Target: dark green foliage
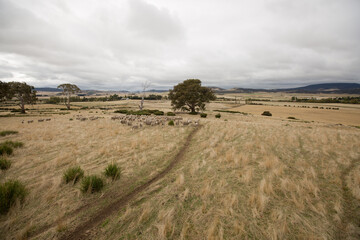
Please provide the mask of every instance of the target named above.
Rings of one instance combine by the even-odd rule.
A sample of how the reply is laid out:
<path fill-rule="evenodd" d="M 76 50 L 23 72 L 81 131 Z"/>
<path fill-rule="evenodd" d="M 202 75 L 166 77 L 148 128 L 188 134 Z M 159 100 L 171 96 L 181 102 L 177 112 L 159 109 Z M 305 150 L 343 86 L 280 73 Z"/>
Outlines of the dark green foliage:
<path fill-rule="evenodd" d="M 130 115 L 152 115 L 150 114 L 159 115 L 164 115 L 164 112 L 162 111 L 157 110 L 155 109 L 156 110 L 145 109 L 136 111 L 130 110 L 120 109 L 122 110 L 117 110 L 113 112 L 116 113 L 120 113 Z"/>
<path fill-rule="evenodd" d="M 205 110 L 205 103 L 207 103 L 211 100 L 215 100 L 216 97 L 211 89 L 206 87 L 202 87 L 200 79 L 188 79 L 183 82 L 178 84 L 179 85 L 174 86 L 173 90 L 170 90 L 169 94 L 169 98 L 174 109 L 180 109 L 188 111 L 195 112 L 201 110 Z"/>
<path fill-rule="evenodd" d="M 174 121 L 172 120 L 171 119 L 168 123 L 169 126 L 174 126 Z"/>
<path fill-rule="evenodd" d="M 10 180 L 0 185 L 0 213 L 2 214 L 6 214 L 12 206 L 16 204 L 16 202 L 18 202 L 23 203 L 27 194 L 27 192 L 25 186 L 20 182 L 16 180 Z"/>
<path fill-rule="evenodd" d="M 1 170 L 5 170 L 9 169 L 11 165 L 11 161 L 3 157 L 0 157 L 0 168 Z"/>
<path fill-rule="evenodd" d="M 104 186 L 103 180 L 99 177 L 95 175 L 90 175 L 92 176 L 87 176 L 82 179 L 81 186 L 81 191 L 84 193 L 88 192 L 91 193 L 97 192 L 101 190 Z"/>
<path fill-rule="evenodd" d="M 115 180 L 119 178 L 121 174 L 121 171 L 120 167 L 119 167 L 115 164 L 110 164 L 106 167 L 105 171 L 105 175 L 108 177 L 110 177 L 114 180 Z"/>
<path fill-rule="evenodd" d="M 34 104 L 37 100 L 36 96 L 36 92 L 33 86 L 29 85 L 24 82 L 23 83 L 19 82 L 10 82 L 8 83 L 9 87 L 9 91 L 8 95 L 10 99 L 15 97 L 16 98 L 21 109 L 21 113 L 25 113 L 25 104 Z"/>
<path fill-rule="evenodd" d="M 22 142 L 16 141 L 6 141 L 2 143 L 1 142 L 0 146 L 4 145 L 7 146 L 14 148 L 18 148 L 23 147 L 24 144 Z"/>
<path fill-rule="evenodd" d="M 128 112 L 128 110 L 123 109 L 119 109 L 121 110 L 117 110 L 113 112 L 116 113 L 127 114 Z"/>
<path fill-rule="evenodd" d="M 170 116 L 175 116 L 175 113 L 171 112 L 167 112 L 167 114 L 165 115 Z"/>
<path fill-rule="evenodd" d="M 233 113 L 237 113 L 245 115 L 248 115 L 248 113 L 236 111 L 224 110 L 213 110 L 216 112 L 220 112 Z"/>
<path fill-rule="evenodd" d="M 215 118 L 221 118 L 221 114 L 219 113 L 215 115 Z"/>
<path fill-rule="evenodd" d="M 267 116 L 272 116 L 272 115 L 269 111 L 265 111 L 260 115 Z"/>
<path fill-rule="evenodd" d="M 206 118 L 207 116 L 207 114 L 205 113 L 201 113 L 200 116 L 202 118 Z"/>
<path fill-rule="evenodd" d="M 13 148 L 7 145 L 2 145 L 1 143 L 0 148 L 0 155 L 6 155 L 4 154 L 8 155 L 11 155 L 13 152 Z"/>
<path fill-rule="evenodd" d="M 13 134 L 17 134 L 18 132 L 19 131 L 5 130 L 7 131 L 2 131 L 0 132 L 0 136 L 4 136 Z"/>
<path fill-rule="evenodd" d="M 76 167 L 71 167 L 66 170 L 63 175 L 64 180 L 66 183 L 73 182 L 74 185 L 80 178 L 82 178 L 84 175 L 84 171 L 79 167 L 81 166 L 74 166 Z"/>

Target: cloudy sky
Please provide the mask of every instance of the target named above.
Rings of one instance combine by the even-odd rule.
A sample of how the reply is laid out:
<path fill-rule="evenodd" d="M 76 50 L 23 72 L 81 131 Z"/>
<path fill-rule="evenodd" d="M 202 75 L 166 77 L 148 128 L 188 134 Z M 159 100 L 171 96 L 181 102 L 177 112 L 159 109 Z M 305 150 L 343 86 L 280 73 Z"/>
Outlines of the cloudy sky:
<path fill-rule="evenodd" d="M 151 82 L 151 88 L 168 89 L 185 79 L 194 78 L 202 79 L 203 85 L 226 87 L 253 87 L 270 88 L 303 86 L 307 84 L 331 82 L 360 82 L 360 0 L 191 0 L 18 0 L 0 0 L 0 81 L 24 81 L 36 87 L 55 87 L 62 83 L 73 83 L 84 89 L 118 89 L 137 90 L 145 80 Z"/>

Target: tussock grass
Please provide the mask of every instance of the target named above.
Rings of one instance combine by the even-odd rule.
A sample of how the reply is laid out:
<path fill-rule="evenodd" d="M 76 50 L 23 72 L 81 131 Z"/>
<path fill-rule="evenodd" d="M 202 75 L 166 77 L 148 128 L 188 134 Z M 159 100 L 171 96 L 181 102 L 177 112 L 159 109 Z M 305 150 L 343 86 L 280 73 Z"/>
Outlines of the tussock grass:
<path fill-rule="evenodd" d="M 95 175 L 90 175 L 92 176 L 86 176 L 82 179 L 81 184 L 81 191 L 84 193 L 93 193 L 101 191 L 104 186 L 104 184 L 103 180 L 99 177 Z"/>
<path fill-rule="evenodd" d="M 4 157 L 0 157 L 0 168 L 1 170 L 5 170 L 9 169 L 11 165 L 11 161 L 7 159 Z"/>
<path fill-rule="evenodd" d="M 23 203 L 27 194 L 27 192 L 24 185 L 19 181 L 15 180 L 10 180 L 0 185 L 0 214 L 5 214 L 9 211 L 11 207 L 18 203 Z"/>
<path fill-rule="evenodd" d="M 117 180 L 119 177 L 120 179 L 121 171 L 120 167 L 119 167 L 114 163 L 110 164 L 106 167 L 104 174 L 108 177 L 111 177 L 113 181 L 114 180 Z"/>
<path fill-rule="evenodd" d="M 75 167 L 71 167 L 66 170 L 63 175 L 63 178 L 66 184 L 67 183 L 72 182 L 74 184 L 80 180 L 84 175 L 84 171 L 82 170 L 80 166 L 73 166 Z"/>
<path fill-rule="evenodd" d="M 1 131 L 0 134 L 0 136 L 4 136 L 16 134 L 18 133 L 18 131 L 8 130 L 4 130 L 6 131 Z"/>

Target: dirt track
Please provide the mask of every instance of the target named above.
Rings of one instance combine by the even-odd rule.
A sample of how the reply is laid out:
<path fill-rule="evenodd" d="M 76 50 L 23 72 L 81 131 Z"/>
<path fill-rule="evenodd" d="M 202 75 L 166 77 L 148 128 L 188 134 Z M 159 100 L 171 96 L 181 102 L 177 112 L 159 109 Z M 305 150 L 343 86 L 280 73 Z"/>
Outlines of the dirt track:
<path fill-rule="evenodd" d="M 169 166 L 155 176 L 151 179 L 142 185 L 138 187 L 131 192 L 120 198 L 106 207 L 96 213 L 88 220 L 78 226 L 72 231 L 63 235 L 60 239 L 65 240 L 91 239 L 91 230 L 97 225 L 104 220 L 110 215 L 117 211 L 123 207 L 137 195 L 145 190 L 153 183 L 159 180 L 168 174 L 173 167 L 183 158 L 185 154 L 187 149 L 190 145 L 191 140 L 195 134 L 201 127 L 197 125 L 187 137 L 185 142 L 177 154 L 174 158 L 170 163 Z"/>

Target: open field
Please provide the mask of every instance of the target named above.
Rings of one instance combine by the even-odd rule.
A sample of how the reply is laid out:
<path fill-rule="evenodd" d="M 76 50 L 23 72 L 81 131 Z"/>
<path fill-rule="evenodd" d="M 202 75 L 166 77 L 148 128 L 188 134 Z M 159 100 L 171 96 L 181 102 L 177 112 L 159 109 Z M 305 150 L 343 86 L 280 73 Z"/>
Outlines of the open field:
<path fill-rule="evenodd" d="M 357 239 L 360 235 L 360 147 L 360 129 L 353 126 L 360 126 L 360 109 L 358 105 L 341 104 L 263 103 L 265 105 L 246 105 L 227 102 L 216 102 L 208 105 L 208 118 L 199 120 L 201 126 L 191 139 L 187 139 L 195 126 L 146 126 L 135 130 L 117 120 L 111 120 L 114 109 L 136 109 L 140 101 L 129 101 L 73 103 L 77 110 L 63 111 L 64 105 L 39 105 L 29 106 L 29 114 L 18 117 L 0 117 L 0 130 L 17 130 L 18 134 L 0 137 L 0 142 L 10 140 L 24 142 L 24 147 L 15 150 L 13 155 L 9 157 L 12 163 L 11 168 L 0 173 L 0 180 L 17 179 L 24 183 L 29 192 L 24 204 L 15 206 L 7 215 L 0 215 L 0 239 L 56 239 L 65 237 L 80 225 L 92 220 L 100 212 L 157 175 L 178 157 L 178 161 L 168 173 L 139 192 L 118 208 L 105 216 L 87 232 L 87 237 L 95 239 Z M 106 180 L 105 188 L 100 193 L 90 194 L 81 193 L 79 184 L 65 184 L 62 178 L 65 169 L 78 164 L 85 171 L 85 175 L 96 174 Z M 113 182 L 102 174 L 109 163 L 117 163 L 123 171 L 119 180 Z M 170 101 L 145 101 L 145 108 L 171 111 Z M 339 110 L 313 108 L 287 107 L 282 105 L 335 107 Z M 215 119 L 216 110 L 244 112 L 249 114 L 221 112 L 221 119 Z M 201 117 L 185 114 L 176 114 L 186 119 L 197 120 Z M 78 115 L 88 118 L 99 117 L 93 121 L 76 121 Z M 273 113 L 272 117 L 260 116 L 265 109 Z M 45 115 L 50 121 L 39 122 Z M 289 115 L 299 120 L 288 120 Z M 188 140 L 188 148 L 182 148 Z M 178 151 L 183 151 L 180 159 Z"/>

